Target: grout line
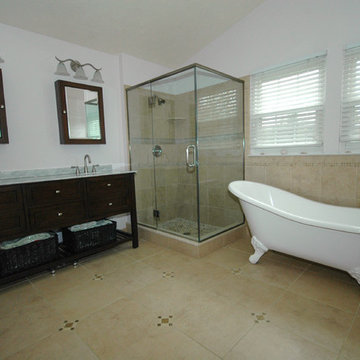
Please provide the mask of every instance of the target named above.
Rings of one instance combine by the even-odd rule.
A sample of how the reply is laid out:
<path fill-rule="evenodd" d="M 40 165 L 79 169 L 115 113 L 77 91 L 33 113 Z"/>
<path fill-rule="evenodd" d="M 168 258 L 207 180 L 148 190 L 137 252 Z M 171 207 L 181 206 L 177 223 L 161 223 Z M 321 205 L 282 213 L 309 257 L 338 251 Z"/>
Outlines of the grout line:
<path fill-rule="evenodd" d="M 192 341 L 196 343 L 206 350 L 210 352 L 218 358 L 221 359 L 223 359 L 223 357 L 222 357 L 210 349 L 208 348 L 204 345 L 189 335 L 184 332 L 179 328 L 178 329 L 175 325 L 174 330 L 182 334 L 188 338 Z"/>
<path fill-rule="evenodd" d="M 250 332 L 251 331 L 252 331 L 257 324 L 255 322 L 248 330 L 245 334 L 241 336 L 237 342 L 233 345 L 225 355 L 224 358 L 241 342 Z"/>
<path fill-rule="evenodd" d="M 96 357 L 96 359 L 100 360 L 100 359 L 94 351 L 85 340 L 83 340 L 81 336 L 76 332 L 74 332 L 74 334 L 79 340 L 80 341 L 84 344 L 86 348 L 88 348 L 91 353 Z"/>
<path fill-rule="evenodd" d="M 338 358 L 339 358 L 344 345 L 350 334 L 354 324 L 358 315 L 360 315 L 360 302 L 358 306 L 358 307 L 354 314 L 353 318 L 349 327 L 346 333 L 346 335 L 343 340 L 340 348 L 338 354 Z"/>

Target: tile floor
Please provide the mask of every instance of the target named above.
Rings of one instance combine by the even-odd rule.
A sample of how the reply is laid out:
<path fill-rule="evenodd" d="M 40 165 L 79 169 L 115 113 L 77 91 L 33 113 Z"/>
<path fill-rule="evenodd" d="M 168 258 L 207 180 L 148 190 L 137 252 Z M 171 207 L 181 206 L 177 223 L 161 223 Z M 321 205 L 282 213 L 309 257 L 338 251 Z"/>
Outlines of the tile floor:
<path fill-rule="evenodd" d="M 56 275 L 42 274 L 11 286 L 3 287 L 0 292 L 0 359 L 126 359 L 167 359 L 224 360 L 291 359 L 334 359 L 349 360 L 360 359 L 360 285 L 345 273 L 273 252 L 266 253 L 257 265 L 249 264 L 248 257 L 252 251 L 248 239 L 235 242 L 201 259 L 192 258 L 141 240 L 139 249 L 132 249 L 129 243 L 81 262 L 77 268 L 70 267 L 57 271 Z"/>

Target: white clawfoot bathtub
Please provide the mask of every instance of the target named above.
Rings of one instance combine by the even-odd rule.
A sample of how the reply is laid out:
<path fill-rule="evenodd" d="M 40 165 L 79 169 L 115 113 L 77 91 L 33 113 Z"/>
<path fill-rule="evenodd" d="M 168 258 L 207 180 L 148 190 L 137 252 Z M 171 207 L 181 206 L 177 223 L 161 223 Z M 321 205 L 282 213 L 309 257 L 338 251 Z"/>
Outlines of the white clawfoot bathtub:
<path fill-rule="evenodd" d="M 229 191 L 238 197 L 246 217 L 252 236 L 251 242 L 255 250 L 254 254 L 249 257 L 250 262 L 255 264 L 267 250 L 274 250 L 316 262 L 346 271 L 360 283 L 360 209 L 329 205 L 306 199 L 291 193 L 263 184 L 246 181 L 234 181 L 229 184 Z"/>

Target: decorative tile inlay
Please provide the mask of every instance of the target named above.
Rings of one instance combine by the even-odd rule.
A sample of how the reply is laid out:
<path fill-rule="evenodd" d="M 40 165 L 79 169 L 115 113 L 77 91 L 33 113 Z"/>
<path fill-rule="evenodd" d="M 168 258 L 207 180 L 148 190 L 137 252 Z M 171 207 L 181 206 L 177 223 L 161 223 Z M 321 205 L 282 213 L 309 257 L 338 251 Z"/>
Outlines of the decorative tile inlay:
<path fill-rule="evenodd" d="M 258 322 L 263 321 L 270 322 L 270 320 L 267 320 L 265 319 L 266 313 L 262 312 L 264 313 L 259 314 L 251 313 L 252 316 L 255 316 L 255 320 L 253 321 L 256 323 L 260 323 Z"/>
<path fill-rule="evenodd" d="M 174 272 L 163 272 L 162 277 L 165 278 L 174 278 L 175 276 Z"/>
<path fill-rule="evenodd" d="M 63 327 L 58 329 L 60 330 L 58 331 L 67 330 L 74 330 L 79 321 L 79 320 L 72 321 L 72 322 L 65 320 L 63 324 Z"/>
<path fill-rule="evenodd" d="M 94 274 L 94 276 L 92 280 L 103 280 L 104 276 L 103 278 L 103 274 Z"/>
<path fill-rule="evenodd" d="M 241 270 L 241 268 L 232 268 L 231 271 L 234 275 L 236 275 L 240 274 Z"/>
<path fill-rule="evenodd" d="M 170 315 L 167 317 L 158 316 L 158 321 L 157 326 L 159 326 L 159 327 L 163 325 L 173 326 L 171 325 L 173 325 L 172 321 L 173 317 L 174 316 Z"/>

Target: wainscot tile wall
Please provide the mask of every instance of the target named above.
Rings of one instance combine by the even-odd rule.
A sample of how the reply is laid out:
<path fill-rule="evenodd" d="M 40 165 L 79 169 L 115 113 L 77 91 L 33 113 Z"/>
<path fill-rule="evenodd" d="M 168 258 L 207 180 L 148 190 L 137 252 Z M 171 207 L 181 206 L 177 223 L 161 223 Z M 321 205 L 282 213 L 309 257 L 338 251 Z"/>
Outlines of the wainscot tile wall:
<path fill-rule="evenodd" d="M 266 184 L 280 188 L 313 200 L 335 205 L 355 207 L 360 207 L 360 155 L 325 155 L 303 156 L 249 156 L 250 122 L 250 77 L 245 77 L 245 115 L 245 179 Z"/>

